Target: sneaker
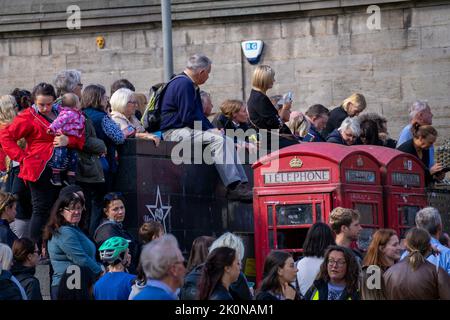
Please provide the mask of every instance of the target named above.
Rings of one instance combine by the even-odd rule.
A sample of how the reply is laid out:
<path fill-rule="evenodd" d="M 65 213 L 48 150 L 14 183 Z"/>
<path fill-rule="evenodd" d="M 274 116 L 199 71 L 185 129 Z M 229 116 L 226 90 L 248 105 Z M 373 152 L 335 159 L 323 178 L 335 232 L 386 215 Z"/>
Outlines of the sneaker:
<path fill-rule="evenodd" d="M 62 186 L 62 183 L 60 174 L 53 174 L 50 180 L 51 183 L 56 186 Z"/>
<path fill-rule="evenodd" d="M 227 198 L 228 200 L 232 200 L 246 202 L 252 202 L 253 198 L 253 192 L 248 187 L 241 183 L 236 188 L 232 190 L 228 189 L 227 194 Z"/>

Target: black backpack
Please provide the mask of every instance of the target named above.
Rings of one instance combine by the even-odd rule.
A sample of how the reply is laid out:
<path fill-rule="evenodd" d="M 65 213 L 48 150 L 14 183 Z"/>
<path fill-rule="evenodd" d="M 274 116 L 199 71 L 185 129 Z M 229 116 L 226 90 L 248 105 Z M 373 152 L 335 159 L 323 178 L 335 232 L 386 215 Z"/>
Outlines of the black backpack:
<path fill-rule="evenodd" d="M 150 98 L 141 119 L 141 123 L 147 132 L 154 132 L 160 130 L 161 120 L 161 105 L 162 97 L 169 83 L 176 79 L 180 77 L 187 77 L 184 75 L 177 75 L 168 82 L 166 83 L 159 83 L 155 85 L 150 88 Z"/>

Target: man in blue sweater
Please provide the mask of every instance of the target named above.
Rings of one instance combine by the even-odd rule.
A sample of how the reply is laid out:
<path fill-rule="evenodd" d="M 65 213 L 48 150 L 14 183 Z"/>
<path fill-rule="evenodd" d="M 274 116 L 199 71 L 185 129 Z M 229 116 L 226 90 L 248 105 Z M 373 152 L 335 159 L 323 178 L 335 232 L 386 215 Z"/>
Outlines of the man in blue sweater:
<path fill-rule="evenodd" d="M 215 128 L 204 114 L 199 86 L 203 84 L 208 80 L 212 62 L 209 58 L 203 55 L 196 54 L 189 58 L 187 65 L 183 73 L 175 77 L 169 82 L 161 99 L 161 129 L 164 140 L 182 142 L 184 146 L 190 150 L 190 144 L 205 145 L 209 148 L 211 159 L 202 159 L 207 163 L 214 163 L 222 181 L 227 188 L 227 197 L 231 200 L 252 201 L 252 192 L 245 184 L 248 180 L 243 168 L 236 156 L 234 141 L 223 135 L 221 131 Z M 195 164 L 197 159 L 195 154 Z"/>

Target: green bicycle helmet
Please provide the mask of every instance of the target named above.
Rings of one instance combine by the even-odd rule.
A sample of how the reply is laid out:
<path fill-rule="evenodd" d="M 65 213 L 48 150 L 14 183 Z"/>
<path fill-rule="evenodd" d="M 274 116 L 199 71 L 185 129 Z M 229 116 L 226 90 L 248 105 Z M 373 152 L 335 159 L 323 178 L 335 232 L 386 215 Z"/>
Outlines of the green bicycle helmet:
<path fill-rule="evenodd" d="M 101 245 L 99 249 L 100 255 L 101 260 L 109 263 L 113 263 L 117 260 L 122 260 L 124 256 L 122 254 L 128 249 L 129 245 L 129 241 L 121 237 L 115 236 L 117 237 L 112 237 L 108 239 Z"/>

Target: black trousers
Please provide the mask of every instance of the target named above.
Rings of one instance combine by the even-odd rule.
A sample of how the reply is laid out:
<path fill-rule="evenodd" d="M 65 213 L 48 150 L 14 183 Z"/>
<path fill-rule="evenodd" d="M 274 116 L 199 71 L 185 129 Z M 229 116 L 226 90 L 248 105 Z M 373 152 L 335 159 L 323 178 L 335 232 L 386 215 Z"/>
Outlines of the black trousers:
<path fill-rule="evenodd" d="M 32 214 L 30 224 L 30 238 L 37 243 L 39 247 L 42 245 L 42 231 L 49 218 L 51 209 L 59 195 L 60 188 L 51 184 L 50 179 L 52 175 L 52 171 L 50 167 L 46 167 L 39 179 L 35 182 L 29 182 L 30 192 L 31 192 Z"/>
<path fill-rule="evenodd" d="M 82 230 L 86 233 L 92 238 L 96 229 L 100 224 L 103 217 L 103 200 L 106 193 L 106 187 L 105 183 L 92 183 L 76 182 L 83 190 L 85 197 L 86 214 L 83 218 L 83 225 Z"/>

